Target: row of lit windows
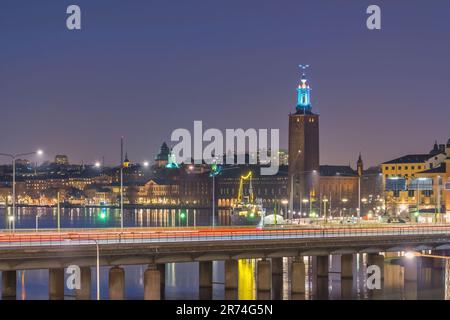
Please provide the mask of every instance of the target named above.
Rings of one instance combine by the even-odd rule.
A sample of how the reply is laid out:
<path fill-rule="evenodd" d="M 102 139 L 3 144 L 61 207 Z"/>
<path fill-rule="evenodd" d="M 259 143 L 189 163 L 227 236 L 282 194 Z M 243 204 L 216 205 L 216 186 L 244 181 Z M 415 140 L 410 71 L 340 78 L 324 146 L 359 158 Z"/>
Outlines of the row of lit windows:
<path fill-rule="evenodd" d="M 393 197 L 400 197 L 401 192 L 404 193 L 408 192 L 408 197 L 410 198 L 414 198 L 416 193 L 416 191 L 414 190 L 403 191 L 399 190 L 394 190 L 392 191 L 391 192 Z M 420 196 L 429 197 L 433 196 L 434 192 L 431 190 L 423 190 L 421 191 L 420 192 Z"/>
<path fill-rule="evenodd" d="M 403 166 L 399 166 L 398 165 L 397 170 L 416 170 L 416 166 L 411 166 L 409 169 L 409 166 L 405 165 L 403 168 Z M 418 165 L 417 168 L 417 170 L 422 170 L 422 166 L 423 165 Z M 396 168 L 397 167 L 393 166 L 392 165 L 391 170 L 396 170 Z M 385 170 L 389 170 L 390 167 L 389 166 L 385 166 Z M 424 169 L 425 167 L 425 166 L 423 167 Z"/>

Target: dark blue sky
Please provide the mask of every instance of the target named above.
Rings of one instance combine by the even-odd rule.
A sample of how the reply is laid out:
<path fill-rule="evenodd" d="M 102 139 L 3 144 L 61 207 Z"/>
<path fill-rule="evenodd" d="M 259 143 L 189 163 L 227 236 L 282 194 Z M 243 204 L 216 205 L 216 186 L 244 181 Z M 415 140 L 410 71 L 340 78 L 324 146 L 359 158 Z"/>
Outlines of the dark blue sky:
<path fill-rule="evenodd" d="M 107 163 L 118 162 L 120 135 L 126 136 L 126 148 L 132 161 L 152 160 L 163 140 L 169 142 L 172 130 L 180 127 L 192 129 L 194 120 L 204 120 L 204 127 L 231 128 L 280 128 L 282 147 L 287 147 L 287 114 L 295 108 L 300 63 L 309 63 L 312 68 L 308 72 L 312 89 L 313 108 L 321 114 L 321 163 L 326 164 L 353 164 L 361 150 L 366 164 L 376 164 L 403 154 L 428 152 L 436 138 L 442 143 L 450 137 L 450 4 L 449 0 L 345 1 L 261 0 L 121 1 L 61 0 L 45 1 L 2 0 L 0 6 L 0 152 L 26 152 L 41 146 L 49 159 L 57 153 L 68 154 L 71 162 L 92 162 L 104 156 Z M 66 6 L 77 3 L 82 8 L 82 30 L 74 32 L 66 30 Z M 382 7 L 382 31 L 370 31 L 365 28 L 366 9 L 372 3 Z"/>

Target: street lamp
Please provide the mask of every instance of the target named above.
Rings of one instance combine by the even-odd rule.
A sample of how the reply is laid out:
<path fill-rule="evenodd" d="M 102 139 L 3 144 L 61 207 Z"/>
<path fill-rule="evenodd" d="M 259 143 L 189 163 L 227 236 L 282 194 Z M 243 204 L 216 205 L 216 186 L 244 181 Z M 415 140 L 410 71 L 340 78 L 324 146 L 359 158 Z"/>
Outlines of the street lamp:
<path fill-rule="evenodd" d="M 97 300 L 100 300 L 100 271 L 99 252 L 99 245 L 98 241 L 94 239 L 93 241 L 95 242 L 96 246 L 96 286 L 97 286 L 96 290 L 96 294 Z"/>
<path fill-rule="evenodd" d="M 217 158 L 215 157 L 212 162 L 211 164 L 211 168 L 210 177 L 212 177 L 212 227 L 215 227 L 215 177 L 221 173 L 222 169 L 222 167 L 221 166 L 217 164 Z"/>
<path fill-rule="evenodd" d="M 280 202 L 284 205 L 285 209 L 285 213 L 287 217 L 287 215 L 288 209 L 287 211 L 288 200 L 286 199 L 284 199 Z"/>
<path fill-rule="evenodd" d="M 324 212 L 324 220 L 326 224 L 327 221 L 327 207 L 326 207 L 329 200 L 325 197 L 322 201 L 323 201 L 324 209 L 323 208 Z"/>
<path fill-rule="evenodd" d="M 291 214 L 293 211 L 293 207 L 294 197 L 293 193 L 294 187 L 294 180 L 295 176 L 300 175 L 302 175 L 308 173 L 313 173 L 313 174 L 317 173 L 317 170 L 308 170 L 310 171 L 306 171 L 296 172 L 291 175 L 291 179 L 290 184 L 291 184 L 290 189 L 290 200 L 289 198 L 290 204 L 290 209 L 289 207 Z M 300 207 L 300 211 L 302 211 L 301 209 Z M 301 194 L 300 197 L 302 196 Z M 301 203 L 300 204 L 301 206 Z"/>
<path fill-rule="evenodd" d="M 420 185 L 420 181 L 424 181 L 428 179 L 422 177 L 417 179 L 417 216 L 420 217 L 420 191 L 421 193 Z"/>
<path fill-rule="evenodd" d="M 348 199 L 346 198 L 344 198 L 341 200 L 344 206 L 344 211 L 346 209 L 345 206 L 348 201 Z M 341 218 L 342 216 L 342 209 L 341 211 Z"/>
<path fill-rule="evenodd" d="M 3 156 L 8 157 L 12 159 L 13 172 L 12 193 L 13 193 L 12 198 L 12 220 L 11 218 L 13 231 L 14 233 L 15 229 L 15 218 L 16 196 L 16 159 L 20 157 L 23 157 L 31 155 L 39 155 L 39 156 L 43 154 L 43 150 L 37 150 L 37 151 L 26 153 L 18 154 L 14 154 L 0 153 L 0 156 Z"/>
<path fill-rule="evenodd" d="M 14 218 L 15 220 L 14 216 L 10 216 L 8 217 L 9 225 L 9 229 L 11 229 L 11 226 L 14 222 Z"/>
<path fill-rule="evenodd" d="M 123 176 L 124 178 L 123 169 L 124 165 L 123 152 L 123 142 L 124 138 L 122 136 L 121 138 L 121 143 L 120 162 L 120 217 L 121 229 L 125 228 L 124 227 L 123 205 L 124 192 L 123 191 Z"/>
<path fill-rule="evenodd" d="M 43 212 L 40 212 L 36 214 L 36 231 L 38 231 L 38 222 L 39 218 L 43 215 Z"/>

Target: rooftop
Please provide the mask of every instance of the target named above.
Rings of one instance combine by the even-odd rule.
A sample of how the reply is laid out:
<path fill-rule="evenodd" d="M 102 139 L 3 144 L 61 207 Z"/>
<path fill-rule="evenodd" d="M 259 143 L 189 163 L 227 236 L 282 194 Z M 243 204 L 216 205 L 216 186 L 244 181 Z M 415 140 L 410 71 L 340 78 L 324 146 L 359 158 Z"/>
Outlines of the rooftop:
<path fill-rule="evenodd" d="M 384 164 L 393 164 L 412 163 L 422 163 L 433 157 L 433 155 L 427 154 L 410 154 L 412 155 L 408 155 L 383 163 Z"/>
<path fill-rule="evenodd" d="M 444 162 L 440 166 L 427 170 L 419 172 L 425 174 L 432 173 L 446 173 L 446 163 Z"/>
<path fill-rule="evenodd" d="M 321 165 L 320 168 L 320 176 L 357 176 L 357 174 L 350 166 L 332 165 Z"/>

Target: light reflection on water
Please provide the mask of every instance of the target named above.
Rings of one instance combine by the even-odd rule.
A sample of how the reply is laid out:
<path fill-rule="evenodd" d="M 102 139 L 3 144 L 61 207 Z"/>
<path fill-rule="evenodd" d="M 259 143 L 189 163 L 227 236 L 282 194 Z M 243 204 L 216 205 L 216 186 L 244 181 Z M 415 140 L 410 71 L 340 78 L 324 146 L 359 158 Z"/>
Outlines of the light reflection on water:
<path fill-rule="evenodd" d="M 204 209 L 124 209 L 124 227 L 190 227 L 211 225 L 212 221 L 212 217 L 211 210 Z M 120 227 L 120 210 L 113 208 L 61 208 L 60 218 L 61 228 L 91 228 Z M 38 224 L 39 229 L 46 228 L 57 228 L 57 208 L 40 207 L 36 208 L 25 207 L 16 209 L 16 228 L 27 229 L 36 229 L 36 216 L 39 215 Z M 7 229 L 11 226 L 7 216 L 12 214 L 11 207 L 8 208 L 0 208 L 0 229 Z M 228 210 L 219 210 L 217 214 L 216 221 L 217 225 L 230 225 Z M 179 212 L 185 212 L 185 217 Z"/>
<path fill-rule="evenodd" d="M 364 284 L 366 279 L 364 265 L 361 256 L 356 278 L 352 280 L 341 280 L 339 273 L 333 271 L 332 265 L 328 280 L 317 279 L 313 275 L 312 266 L 307 262 L 311 259 L 305 258 L 305 263 L 307 270 L 305 278 L 306 284 L 306 294 L 291 296 L 290 291 L 289 266 L 289 259 L 285 258 L 283 275 L 273 276 L 272 293 L 259 293 L 256 289 L 256 259 L 239 260 L 238 266 L 239 272 L 239 285 L 236 297 L 240 300 L 254 300 L 258 298 L 271 299 L 351 299 L 393 299 L 398 300 L 409 299 L 449 299 L 449 266 L 442 270 L 431 268 L 420 268 L 417 281 L 403 281 L 403 266 L 385 263 L 383 290 L 379 291 L 369 291 Z M 198 263 L 171 263 L 166 265 L 166 288 L 164 298 L 171 300 L 194 300 L 202 298 L 202 294 L 198 287 Z M 48 270 L 29 270 L 17 272 L 17 299 L 48 299 Z M 143 275 L 147 265 L 123 266 L 125 268 L 125 299 L 143 300 Z M 224 287 L 224 262 L 213 262 L 213 287 L 212 292 L 207 292 L 202 299 L 226 299 Z M 108 299 L 108 274 L 110 267 L 101 267 L 100 275 L 101 293 L 101 299 Z M 95 297 L 95 269 L 92 269 L 92 286 L 91 297 Z M 66 289 L 66 299 L 75 299 L 74 293 Z"/>
<path fill-rule="evenodd" d="M 305 294 L 292 296 L 290 292 L 290 259 L 284 258 L 283 275 L 273 276 L 271 293 L 258 293 L 256 287 L 256 269 L 257 261 L 253 259 L 239 260 L 238 267 L 239 272 L 238 291 L 228 296 L 224 288 L 224 262 L 213 262 L 213 290 L 203 291 L 198 289 L 198 263 L 171 263 L 166 265 L 166 286 L 164 298 L 173 300 L 188 299 L 229 299 L 252 300 L 260 298 L 271 299 L 428 299 L 450 299 L 450 270 L 447 261 L 444 269 L 433 268 L 433 265 L 421 265 L 418 270 L 417 281 L 404 281 L 404 269 L 395 259 L 390 263 L 384 263 L 384 273 L 383 290 L 369 291 L 365 285 L 366 275 L 367 255 L 360 254 L 354 256 L 354 280 L 341 280 L 339 270 L 339 259 L 332 255 L 330 261 L 330 271 L 328 280 L 318 279 L 314 276 L 312 258 L 306 256 L 304 260 L 306 269 L 305 278 L 306 290 Z M 210 210 L 189 210 L 184 222 L 178 218 L 178 210 L 161 210 L 139 209 L 137 210 L 127 210 L 125 214 L 125 225 L 149 227 L 156 226 L 208 225 L 211 220 Z M 100 209 L 79 209 L 62 209 L 61 224 L 63 228 L 90 227 L 117 227 L 120 223 L 119 211 L 115 209 L 108 209 L 105 220 L 99 217 Z M 48 270 L 17 271 L 17 299 L 48 299 Z M 56 210 L 49 208 L 18 208 L 16 228 L 35 228 L 35 213 L 43 213 L 38 225 L 43 228 L 56 227 Z M 143 299 L 143 275 L 147 267 L 146 265 L 125 266 L 125 299 Z M 110 267 L 100 267 L 101 299 L 108 299 L 108 274 Z M 217 220 L 223 225 L 229 223 L 227 212 L 220 211 Z M 91 297 L 95 297 L 96 274 L 94 267 L 91 272 L 92 278 Z M 6 224 L 6 210 L 0 208 L 0 228 L 4 228 Z M 75 299 L 74 293 L 66 288 L 65 299 Z"/>

